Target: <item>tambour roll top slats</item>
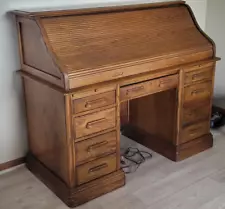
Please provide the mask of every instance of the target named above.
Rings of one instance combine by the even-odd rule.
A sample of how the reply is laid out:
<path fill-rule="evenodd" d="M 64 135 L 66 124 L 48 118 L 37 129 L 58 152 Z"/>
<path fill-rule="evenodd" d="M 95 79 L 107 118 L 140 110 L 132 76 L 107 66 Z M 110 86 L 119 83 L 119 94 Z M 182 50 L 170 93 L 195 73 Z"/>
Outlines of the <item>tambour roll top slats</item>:
<path fill-rule="evenodd" d="M 21 40 L 22 70 L 67 90 L 98 83 L 122 78 L 152 71 L 161 70 L 166 68 L 177 67 L 187 64 L 215 58 L 214 42 L 199 28 L 190 8 L 182 1 L 174 1 L 174 2 L 134 5 L 115 7 L 108 7 L 85 9 L 30 12 L 18 11 L 13 11 L 17 16 L 18 26 Z"/>
<path fill-rule="evenodd" d="M 187 54 L 191 54 L 202 51 L 212 50 L 212 45 L 200 32 L 196 27 L 188 10 L 185 6 L 174 6 L 167 8 L 150 8 L 142 10 L 121 12 L 101 13 L 96 14 L 55 17 L 45 18 L 41 19 L 41 23 L 46 33 L 52 49 L 56 57 L 67 72 L 85 70 L 129 62 L 144 60 L 165 59 L 172 56 L 181 56 Z"/>

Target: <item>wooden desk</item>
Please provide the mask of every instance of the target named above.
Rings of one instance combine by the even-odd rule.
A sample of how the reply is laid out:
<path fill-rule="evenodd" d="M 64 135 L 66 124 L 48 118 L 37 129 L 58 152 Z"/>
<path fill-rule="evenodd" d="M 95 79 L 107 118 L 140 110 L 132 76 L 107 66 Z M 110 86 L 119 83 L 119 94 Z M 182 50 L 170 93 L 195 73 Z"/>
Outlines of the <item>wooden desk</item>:
<path fill-rule="evenodd" d="M 199 28 L 191 10 L 183 1 L 176 2 L 138 5 L 117 7 L 59 11 L 13 11 L 16 16 L 18 30 L 21 61 L 21 74 L 23 78 L 27 113 L 29 144 L 29 153 L 27 159 L 27 166 L 35 174 L 60 198 L 69 206 L 76 206 L 125 185 L 125 176 L 120 167 L 120 132 L 155 151 L 174 161 L 179 161 L 212 147 L 213 140 L 209 127 L 213 93 L 215 64 L 218 59 L 215 56 L 215 46 L 212 40 Z"/>

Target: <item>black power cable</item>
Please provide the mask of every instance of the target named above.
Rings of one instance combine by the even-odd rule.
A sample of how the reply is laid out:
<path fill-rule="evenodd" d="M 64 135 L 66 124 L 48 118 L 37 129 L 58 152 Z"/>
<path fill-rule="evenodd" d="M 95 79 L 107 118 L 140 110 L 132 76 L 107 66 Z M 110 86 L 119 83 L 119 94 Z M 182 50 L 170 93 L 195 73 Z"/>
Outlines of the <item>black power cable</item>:
<path fill-rule="evenodd" d="M 125 152 L 121 155 L 121 166 L 125 173 L 132 173 L 136 171 L 142 163 L 143 163 L 148 159 L 152 158 L 152 154 L 148 152 L 144 151 L 140 151 L 138 148 L 134 148 L 131 147 L 127 148 Z"/>

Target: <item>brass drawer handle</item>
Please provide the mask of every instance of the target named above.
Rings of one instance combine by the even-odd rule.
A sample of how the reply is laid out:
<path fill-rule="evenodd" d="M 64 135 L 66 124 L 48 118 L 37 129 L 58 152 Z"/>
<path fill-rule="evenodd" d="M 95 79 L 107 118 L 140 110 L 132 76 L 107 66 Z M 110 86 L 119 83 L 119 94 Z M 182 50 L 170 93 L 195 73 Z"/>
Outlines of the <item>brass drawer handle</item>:
<path fill-rule="evenodd" d="M 198 134 L 200 130 L 201 131 L 203 127 L 199 126 L 200 127 L 192 128 L 190 131 L 190 135 L 192 136 L 197 134 L 197 132 Z"/>
<path fill-rule="evenodd" d="M 197 114 L 198 112 L 198 110 L 196 109 L 191 110 L 188 114 L 189 116 L 193 116 Z"/>
<path fill-rule="evenodd" d="M 99 142 L 93 145 L 90 145 L 87 149 L 88 153 L 89 152 L 94 149 L 96 149 L 100 147 L 104 146 L 108 144 L 108 141 L 101 141 L 103 142 Z"/>
<path fill-rule="evenodd" d="M 138 86 L 140 87 L 131 88 L 133 89 L 128 89 L 126 93 L 127 95 L 131 92 L 136 92 L 140 91 L 144 89 L 144 86 Z"/>
<path fill-rule="evenodd" d="M 193 112 L 189 112 L 188 115 L 190 117 L 194 116 L 195 113 Z"/>
<path fill-rule="evenodd" d="M 197 128 L 194 128 L 190 130 L 190 134 L 195 134 L 196 132 L 196 131 L 200 130 L 198 128 L 200 127 Z"/>
<path fill-rule="evenodd" d="M 168 84 L 173 81 L 170 79 L 166 79 L 168 80 L 161 80 L 159 84 L 159 86 L 163 85 Z"/>
<path fill-rule="evenodd" d="M 198 89 L 193 91 L 192 90 L 191 95 L 193 95 L 200 94 L 205 92 L 205 89 Z"/>
<path fill-rule="evenodd" d="M 199 72 L 201 73 L 197 73 L 193 75 L 192 76 L 192 80 L 194 80 L 200 77 L 204 76 L 204 72 Z"/>
<path fill-rule="evenodd" d="M 93 105 L 95 105 L 99 103 L 104 103 L 106 101 L 105 98 L 100 98 L 98 99 L 86 102 L 85 107 L 85 108 L 89 108 Z"/>
<path fill-rule="evenodd" d="M 196 132 L 196 130 L 192 132 L 190 132 L 190 136 L 194 136 L 199 132 Z"/>
<path fill-rule="evenodd" d="M 100 119 L 93 121 L 87 123 L 86 128 L 89 129 L 93 127 L 91 126 L 97 125 L 95 124 L 101 123 L 107 120 L 105 119 L 107 118 L 104 118 Z"/>
<path fill-rule="evenodd" d="M 121 76 L 125 73 L 121 72 L 117 72 L 119 73 L 115 73 L 112 77 L 115 77 L 113 78 Z"/>
<path fill-rule="evenodd" d="M 100 170 L 108 167 L 108 164 L 107 163 L 103 163 L 103 164 L 97 166 L 89 169 L 88 173 L 92 173 Z"/>

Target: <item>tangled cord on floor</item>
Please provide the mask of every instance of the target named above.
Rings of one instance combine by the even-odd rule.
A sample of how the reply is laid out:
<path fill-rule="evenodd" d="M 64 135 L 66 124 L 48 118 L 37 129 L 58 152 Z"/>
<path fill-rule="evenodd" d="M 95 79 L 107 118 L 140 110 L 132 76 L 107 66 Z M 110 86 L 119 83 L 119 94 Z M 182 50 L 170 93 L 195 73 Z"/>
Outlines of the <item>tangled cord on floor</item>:
<path fill-rule="evenodd" d="M 132 173 L 136 171 L 142 163 L 143 163 L 148 159 L 152 158 L 152 154 L 148 152 L 144 151 L 140 151 L 138 148 L 134 148 L 130 147 L 125 150 L 125 151 L 121 156 L 121 166 L 124 172 L 128 174 L 128 173 Z"/>

